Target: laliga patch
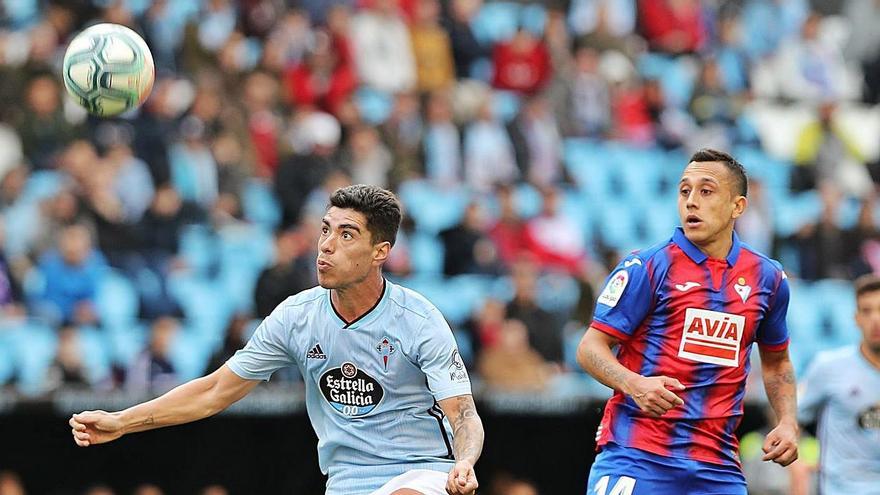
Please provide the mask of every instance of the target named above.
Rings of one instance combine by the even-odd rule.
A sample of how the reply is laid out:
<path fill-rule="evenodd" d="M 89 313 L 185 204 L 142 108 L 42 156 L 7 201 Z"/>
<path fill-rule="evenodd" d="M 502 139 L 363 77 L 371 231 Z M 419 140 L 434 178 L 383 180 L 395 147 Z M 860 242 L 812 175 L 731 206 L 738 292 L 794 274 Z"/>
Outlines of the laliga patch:
<path fill-rule="evenodd" d="M 627 270 L 620 270 L 612 276 L 598 299 L 598 303 L 611 307 L 615 307 L 622 295 L 628 283 L 629 278 Z"/>
<path fill-rule="evenodd" d="M 374 410 L 384 397 L 384 391 L 379 382 L 358 368 L 352 362 L 344 362 L 341 367 L 328 370 L 321 377 L 319 384 L 323 396 L 332 407 L 342 414 L 351 417 L 359 417 L 367 414 Z"/>
<path fill-rule="evenodd" d="M 745 317 L 738 315 L 701 309 L 687 308 L 685 316 L 685 320 L 678 356 L 694 361 L 730 367 L 739 367 L 740 344 L 745 325 Z"/>

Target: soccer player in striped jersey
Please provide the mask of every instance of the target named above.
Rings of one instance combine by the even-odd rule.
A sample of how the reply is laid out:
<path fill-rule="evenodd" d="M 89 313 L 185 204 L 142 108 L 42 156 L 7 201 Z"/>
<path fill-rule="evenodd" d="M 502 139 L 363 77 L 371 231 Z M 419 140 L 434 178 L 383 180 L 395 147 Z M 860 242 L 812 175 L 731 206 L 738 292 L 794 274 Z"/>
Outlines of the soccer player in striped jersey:
<path fill-rule="evenodd" d="M 747 179 L 743 166 L 727 153 L 705 149 L 693 154 L 679 182 L 678 206 L 681 223 L 667 242 L 628 255 L 610 275 L 599 297 L 594 318 L 578 349 L 578 361 L 587 372 L 616 391 L 606 405 L 598 436 L 598 454 L 590 472 L 588 495 L 621 495 L 667 493 L 746 495 L 747 491 L 738 456 L 738 446 L 734 431 L 741 420 L 751 344 L 758 343 L 767 397 L 779 420 L 763 442 L 764 460 L 788 465 L 797 458 L 796 384 L 793 369 L 787 353 L 788 335 L 785 319 L 790 294 L 786 277 L 779 263 L 741 243 L 734 231 L 734 222 L 747 208 Z"/>
<path fill-rule="evenodd" d="M 328 479 L 326 495 L 472 495 L 478 485 L 474 468 L 482 449 L 484 432 L 472 398 L 469 378 L 447 323 L 437 309 L 421 295 L 386 281 L 381 269 L 392 248 L 401 221 L 400 203 L 391 192 L 372 186 L 355 185 L 337 190 L 330 198 L 330 206 L 323 220 L 316 261 L 319 286 L 289 297 L 264 320 L 246 346 L 212 374 L 183 385 L 154 400 L 117 413 L 90 411 L 74 415 L 70 420 L 76 443 L 82 447 L 111 441 L 125 434 L 194 421 L 217 413 L 237 401 L 283 366 L 297 365 L 305 379 L 307 411 L 318 438 L 319 464 Z"/>

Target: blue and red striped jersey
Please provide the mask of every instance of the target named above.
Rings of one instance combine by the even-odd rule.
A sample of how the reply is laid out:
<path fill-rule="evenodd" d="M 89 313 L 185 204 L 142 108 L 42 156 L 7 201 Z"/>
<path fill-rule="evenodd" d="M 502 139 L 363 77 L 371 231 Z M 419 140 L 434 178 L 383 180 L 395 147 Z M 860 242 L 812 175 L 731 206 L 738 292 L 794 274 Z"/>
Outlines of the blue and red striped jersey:
<path fill-rule="evenodd" d="M 642 413 L 633 400 L 617 390 L 608 401 L 600 427 L 598 446 L 610 442 L 663 455 L 721 464 L 738 463 L 738 442 L 734 434 L 743 413 L 743 402 L 752 344 L 756 341 L 763 349 L 779 351 L 786 349 L 789 338 L 785 320 L 789 297 L 788 282 L 780 264 L 753 250 L 733 236 L 733 245 L 726 259 L 711 259 L 687 239 L 682 229 L 678 227 L 669 241 L 626 257 L 609 276 L 596 308 L 592 327 L 620 339 L 618 359 L 626 368 L 645 376 L 663 375 L 678 379 L 687 389 L 676 393 L 685 401 L 658 419 Z"/>

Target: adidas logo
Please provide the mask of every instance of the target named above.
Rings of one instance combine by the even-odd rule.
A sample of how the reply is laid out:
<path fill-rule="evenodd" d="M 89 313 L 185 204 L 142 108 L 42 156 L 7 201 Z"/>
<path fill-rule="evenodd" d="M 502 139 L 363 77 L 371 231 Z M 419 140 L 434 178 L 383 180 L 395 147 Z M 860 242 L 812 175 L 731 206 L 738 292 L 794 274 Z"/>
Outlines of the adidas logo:
<path fill-rule="evenodd" d="M 306 359 L 317 359 L 326 360 L 327 356 L 326 355 L 321 348 L 320 344 L 316 344 L 312 349 L 307 352 Z"/>

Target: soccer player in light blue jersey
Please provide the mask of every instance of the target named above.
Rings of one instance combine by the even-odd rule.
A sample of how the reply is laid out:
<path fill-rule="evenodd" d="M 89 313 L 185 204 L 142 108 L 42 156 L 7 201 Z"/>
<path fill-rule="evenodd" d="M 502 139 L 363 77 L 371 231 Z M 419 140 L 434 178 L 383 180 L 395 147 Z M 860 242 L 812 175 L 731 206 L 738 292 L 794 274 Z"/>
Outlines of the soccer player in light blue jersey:
<path fill-rule="evenodd" d="M 472 495 L 478 486 L 474 468 L 482 449 L 484 432 L 471 395 L 469 378 L 448 325 L 437 309 L 421 295 L 386 281 L 381 270 L 393 246 L 401 218 L 399 201 L 391 192 L 372 186 L 355 185 L 337 190 L 331 197 L 318 244 L 317 270 L 319 286 L 289 297 L 262 322 L 247 345 L 214 373 L 185 384 L 156 399 L 119 412 L 89 411 L 73 415 L 69 422 L 77 445 L 86 446 L 112 441 L 125 434 L 200 420 L 226 409 L 283 366 L 296 365 L 305 379 L 307 412 L 318 438 L 319 461 L 322 472 L 328 475 L 326 495 Z"/>
<path fill-rule="evenodd" d="M 803 423 L 812 423 L 818 419 L 818 438 L 821 450 L 819 471 L 820 493 L 827 495 L 880 494 L 880 276 L 866 275 L 855 282 L 857 308 L 855 320 L 863 335 L 860 345 L 820 353 L 814 360 L 800 385 L 799 419 Z"/>

